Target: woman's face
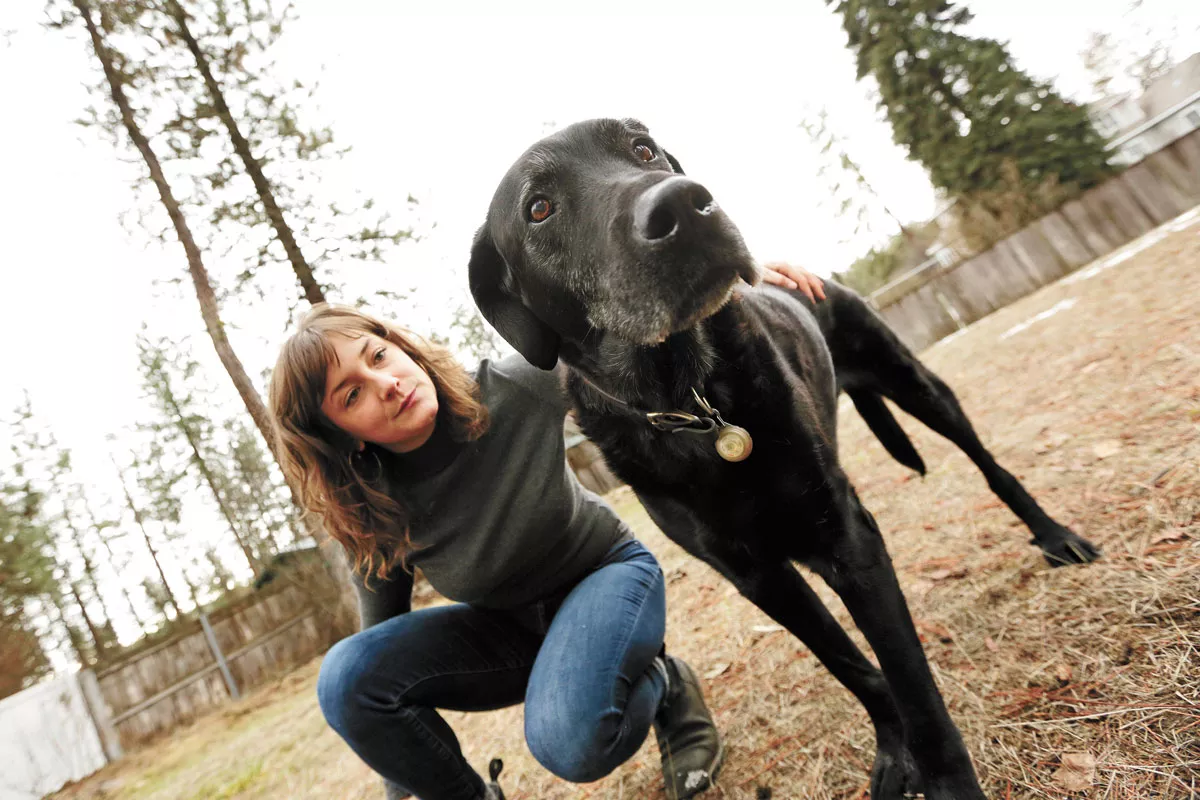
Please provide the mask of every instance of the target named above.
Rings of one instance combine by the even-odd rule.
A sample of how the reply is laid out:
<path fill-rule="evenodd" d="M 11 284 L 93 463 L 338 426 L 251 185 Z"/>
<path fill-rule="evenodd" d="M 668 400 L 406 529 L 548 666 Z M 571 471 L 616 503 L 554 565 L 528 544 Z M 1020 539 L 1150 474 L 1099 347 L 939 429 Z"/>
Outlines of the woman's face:
<path fill-rule="evenodd" d="M 424 444 L 433 432 L 437 419 L 438 400 L 434 384 L 428 375 L 404 350 L 382 338 L 368 334 L 353 338 L 333 333 L 330 338 L 337 358 L 327 366 L 325 394 L 321 406 L 323 412 L 334 425 L 360 442 L 370 442 L 398 453 L 410 452 Z"/>

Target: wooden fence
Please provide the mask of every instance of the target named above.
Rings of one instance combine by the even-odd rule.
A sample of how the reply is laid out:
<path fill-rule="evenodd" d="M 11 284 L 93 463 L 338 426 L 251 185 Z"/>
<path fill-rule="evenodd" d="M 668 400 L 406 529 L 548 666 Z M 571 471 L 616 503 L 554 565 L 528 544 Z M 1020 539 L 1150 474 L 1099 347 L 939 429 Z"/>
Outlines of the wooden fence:
<path fill-rule="evenodd" d="M 122 745 L 127 748 L 167 732 L 230 700 L 230 694 L 216 658 L 203 630 L 198 629 L 157 645 L 98 672 L 99 689 Z M 261 592 L 211 615 L 211 629 L 237 688 L 243 691 L 306 661 L 331 645 L 329 632 L 322 630 L 310 600 L 295 585 L 285 585 L 270 593 Z"/>
<path fill-rule="evenodd" d="M 1196 130 L 1058 209 L 972 258 L 946 266 L 932 262 L 895 280 L 873 293 L 870 299 L 885 320 L 911 348 L 919 351 L 970 323 L 1107 254 L 1200 203 L 1200 130 Z"/>

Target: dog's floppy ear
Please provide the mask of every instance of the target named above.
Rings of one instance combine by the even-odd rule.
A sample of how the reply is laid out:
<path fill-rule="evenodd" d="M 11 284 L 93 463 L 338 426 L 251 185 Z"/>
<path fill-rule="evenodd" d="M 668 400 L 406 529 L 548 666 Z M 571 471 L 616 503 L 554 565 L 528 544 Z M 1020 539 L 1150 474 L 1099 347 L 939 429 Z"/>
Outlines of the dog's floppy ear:
<path fill-rule="evenodd" d="M 662 153 L 673 169 L 676 174 L 685 174 L 683 169 L 677 159 L 663 148 Z"/>
<path fill-rule="evenodd" d="M 560 340 L 559 335 L 537 317 L 527 308 L 513 289 L 511 276 L 507 265 L 484 228 L 480 228 L 473 243 L 469 265 L 469 285 L 476 304 L 485 318 L 528 362 L 544 370 L 553 369 L 557 363 Z"/>

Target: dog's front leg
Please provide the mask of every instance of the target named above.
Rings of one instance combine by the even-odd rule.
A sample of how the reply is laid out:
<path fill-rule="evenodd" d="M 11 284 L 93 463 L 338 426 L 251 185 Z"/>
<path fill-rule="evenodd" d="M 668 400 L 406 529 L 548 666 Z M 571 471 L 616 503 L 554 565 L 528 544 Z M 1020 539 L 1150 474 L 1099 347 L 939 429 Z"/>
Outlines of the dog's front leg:
<path fill-rule="evenodd" d="M 950 717 L 933 678 L 905 600 L 876 523 L 847 482 L 842 484 L 841 527 L 831 538 L 829 555 L 809 561 L 811 567 L 837 592 L 875 652 L 904 723 L 908 747 L 921 772 L 926 800 L 985 800 L 961 735 Z"/>
<path fill-rule="evenodd" d="M 871 797 L 875 800 L 901 800 L 921 790 L 920 775 L 905 742 L 904 725 L 884 675 L 865 657 L 790 560 L 758 556 L 744 547 L 729 546 L 737 537 L 701 534 L 707 527 L 675 499 L 639 493 L 639 498 L 658 527 L 673 541 L 717 570 L 746 598 L 803 642 L 842 685 L 851 691 L 867 711 L 875 730 L 877 751 L 870 782 Z"/>
<path fill-rule="evenodd" d="M 861 652 L 791 562 L 759 562 L 730 553 L 728 558 L 704 558 L 733 583 L 743 595 L 803 642 L 840 683 L 850 690 L 866 709 L 875 730 L 877 752 L 870 779 L 870 795 L 877 800 L 900 800 L 914 795 L 922 789 L 921 777 L 907 746 L 904 725 L 886 678 Z"/>

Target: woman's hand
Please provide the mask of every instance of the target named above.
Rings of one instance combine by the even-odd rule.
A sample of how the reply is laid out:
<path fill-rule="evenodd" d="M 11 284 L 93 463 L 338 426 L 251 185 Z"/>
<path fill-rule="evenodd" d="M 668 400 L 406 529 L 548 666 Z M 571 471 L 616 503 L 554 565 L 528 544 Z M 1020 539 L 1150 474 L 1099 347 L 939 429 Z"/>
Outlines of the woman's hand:
<path fill-rule="evenodd" d="M 764 264 L 763 280 L 771 284 L 789 289 L 797 290 L 803 293 L 814 302 L 826 299 L 822 279 L 800 267 L 782 262 L 771 262 Z"/>

